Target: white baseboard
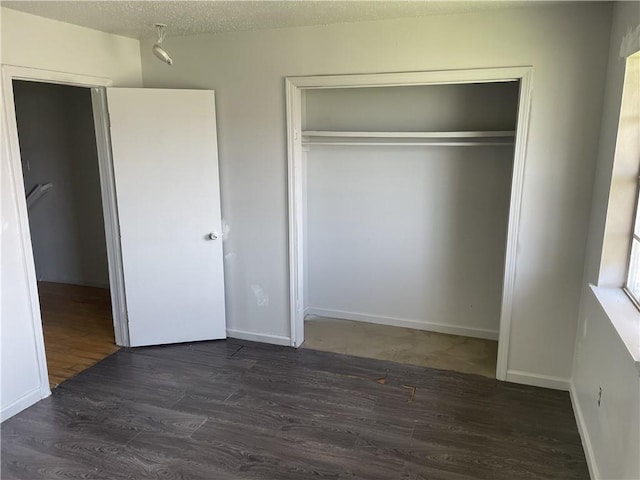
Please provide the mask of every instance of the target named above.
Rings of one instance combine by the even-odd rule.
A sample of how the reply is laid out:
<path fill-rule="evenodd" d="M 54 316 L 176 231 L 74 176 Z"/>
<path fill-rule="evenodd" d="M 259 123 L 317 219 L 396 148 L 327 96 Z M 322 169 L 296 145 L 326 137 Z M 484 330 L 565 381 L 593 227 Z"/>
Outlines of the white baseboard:
<path fill-rule="evenodd" d="M 510 382 L 546 388 L 565 391 L 570 391 L 570 380 L 566 378 L 536 374 L 514 370 L 508 370 L 506 376 L 505 380 Z"/>
<path fill-rule="evenodd" d="M 49 395 L 43 396 L 39 388 L 37 388 L 25 394 L 7 406 L 3 406 L 0 412 L 0 423 L 15 415 L 39 401 Z"/>
<path fill-rule="evenodd" d="M 580 405 L 578 401 L 578 396 L 572 381 L 570 384 L 570 389 L 569 391 L 572 405 L 576 421 L 586 458 L 591 480 L 597 480 L 601 478 L 596 462 L 593 448 Z"/>
<path fill-rule="evenodd" d="M 381 316 L 344 311 L 312 307 L 308 307 L 305 312 L 309 315 L 314 315 L 324 317 L 366 322 L 428 331 L 494 340 L 498 340 L 498 331 L 462 326 L 447 325 L 415 320 Z"/>
<path fill-rule="evenodd" d="M 227 337 L 243 340 L 253 341 L 284 346 L 291 346 L 291 341 L 290 337 L 281 336 L 244 331 L 231 329 L 227 329 Z"/>

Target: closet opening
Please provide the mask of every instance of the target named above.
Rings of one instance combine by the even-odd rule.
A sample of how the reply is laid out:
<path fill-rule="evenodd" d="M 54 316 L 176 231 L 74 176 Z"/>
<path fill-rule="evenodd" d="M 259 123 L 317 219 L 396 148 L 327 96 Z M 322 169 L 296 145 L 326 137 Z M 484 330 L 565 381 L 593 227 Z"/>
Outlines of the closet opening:
<path fill-rule="evenodd" d="M 13 79 L 12 83 L 14 104 L 31 242 L 36 274 L 49 383 L 51 389 L 116 351 L 110 287 L 110 278 L 97 142 L 91 88 Z"/>
<path fill-rule="evenodd" d="M 292 342 L 293 346 L 483 375 L 504 380 L 507 372 L 508 337 L 524 155 L 530 88 L 529 69 L 499 69 L 491 71 L 468 71 L 326 77 L 287 78 L 290 176 L 290 213 L 292 312 Z"/>

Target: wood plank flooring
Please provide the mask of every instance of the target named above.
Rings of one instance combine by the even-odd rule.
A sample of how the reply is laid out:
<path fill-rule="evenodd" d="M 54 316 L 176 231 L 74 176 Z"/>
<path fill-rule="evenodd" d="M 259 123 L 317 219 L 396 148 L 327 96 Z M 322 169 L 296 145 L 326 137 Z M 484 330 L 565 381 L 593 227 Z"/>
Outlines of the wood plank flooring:
<path fill-rule="evenodd" d="M 373 480 L 464 479 L 588 479 L 588 472 L 568 393 L 499 382 L 485 377 L 324 352 L 230 340 L 121 350 L 54 389 L 52 396 L 1 424 L 1 479 L 223 479 L 362 479 Z"/>
<path fill-rule="evenodd" d="M 119 349 L 115 344 L 109 289 L 98 288 L 39 281 L 38 285 L 50 387 L 52 388 L 98 362 Z"/>

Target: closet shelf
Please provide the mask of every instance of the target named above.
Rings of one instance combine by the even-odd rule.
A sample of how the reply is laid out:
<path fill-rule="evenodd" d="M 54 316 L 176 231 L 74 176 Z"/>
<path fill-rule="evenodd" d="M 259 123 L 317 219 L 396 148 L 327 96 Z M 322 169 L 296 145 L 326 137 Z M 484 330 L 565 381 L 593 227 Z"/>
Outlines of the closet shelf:
<path fill-rule="evenodd" d="M 317 131 L 307 130 L 302 132 L 302 144 L 306 146 L 322 145 L 335 146 L 509 146 L 514 144 L 515 131 L 441 131 L 408 132 L 404 131 L 392 132 L 368 131 Z"/>
<path fill-rule="evenodd" d="M 301 132 L 303 137 L 333 137 L 378 138 L 498 138 L 502 137 L 515 138 L 515 131 L 410 131 L 412 132 L 404 131 L 387 132 L 375 131 L 328 131 L 306 130 Z"/>

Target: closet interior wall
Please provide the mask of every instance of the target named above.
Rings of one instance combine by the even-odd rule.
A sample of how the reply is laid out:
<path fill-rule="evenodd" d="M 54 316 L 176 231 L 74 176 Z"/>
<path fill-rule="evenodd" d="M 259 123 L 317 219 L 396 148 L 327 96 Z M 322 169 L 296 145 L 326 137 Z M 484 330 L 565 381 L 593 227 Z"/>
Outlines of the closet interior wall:
<path fill-rule="evenodd" d="M 303 140 L 304 210 L 305 314 L 364 321 L 493 339 L 498 337 L 512 173 L 519 87 L 518 82 L 306 90 L 303 94 Z"/>

